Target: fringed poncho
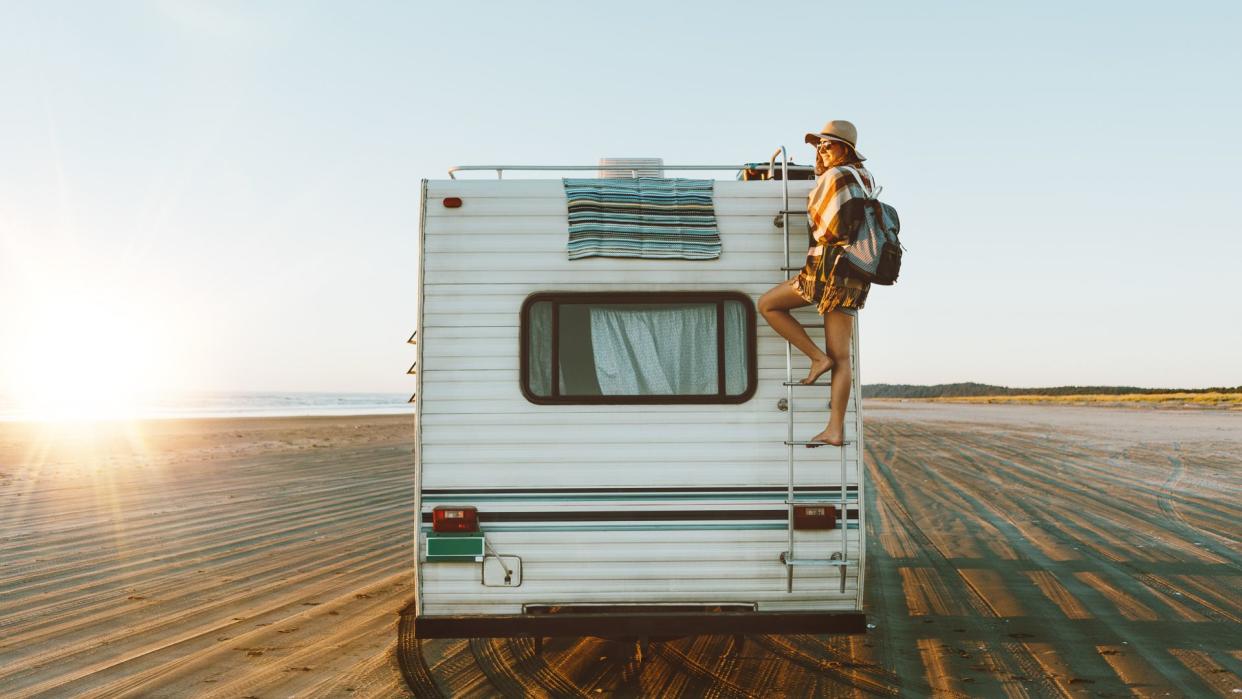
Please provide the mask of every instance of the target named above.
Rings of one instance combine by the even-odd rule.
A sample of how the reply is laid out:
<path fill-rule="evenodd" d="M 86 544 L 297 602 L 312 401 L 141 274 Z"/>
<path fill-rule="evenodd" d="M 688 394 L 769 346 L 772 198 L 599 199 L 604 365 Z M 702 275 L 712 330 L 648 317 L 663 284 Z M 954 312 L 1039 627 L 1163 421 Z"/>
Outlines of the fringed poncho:
<path fill-rule="evenodd" d="M 805 266 L 791 282 L 794 289 L 804 300 L 815 305 L 819 313 L 824 314 L 839 308 L 862 308 L 871 284 L 834 274 L 834 265 L 841 246 L 847 243 L 842 230 L 840 215 L 843 205 L 852 198 L 865 196 L 863 188 L 846 167 L 838 166 L 829 169 L 818 177 L 808 197 L 808 210 L 809 248 Z M 869 189 L 874 187 L 874 178 L 863 166 L 853 166 Z"/>

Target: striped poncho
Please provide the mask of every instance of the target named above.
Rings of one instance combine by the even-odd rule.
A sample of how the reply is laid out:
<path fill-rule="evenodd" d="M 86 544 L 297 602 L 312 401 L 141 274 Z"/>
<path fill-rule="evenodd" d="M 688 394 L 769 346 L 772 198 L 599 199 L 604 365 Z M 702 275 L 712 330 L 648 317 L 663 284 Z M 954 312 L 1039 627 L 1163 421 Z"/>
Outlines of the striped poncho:
<path fill-rule="evenodd" d="M 721 255 L 721 241 L 717 230 L 712 200 L 713 182 L 709 180 L 645 178 L 630 179 L 563 179 L 567 200 L 569 229 L 568 256 L 570 260 L 594 256 L 672 259 L 715 259 Z"/>
<path fill-rule="evenodd" d="M 841 244 L 848 242 L 842 239 L 840 214 L 842 206 L 852 198 L 866 196 L 864 191 L 847 167 L 837 166 L 830 169 L 817 178 L 815 186 L 808 196 L 808 209 L 809 229 L 814 245 Z M 852 168 L 857 171 L 869 189 L 874 187 L 874 179 L 870 172 L 860 165 Z"/>
<path fill-rule="evenodd" d="M 838 309 L 860 309 L 865 303 L 871 284 L 858 280 L 834 275 L 835 254 L 848 242 L 841 217 L 841 211 L 844 204 L 854 198 L 866 196 L 863 188 L 847 168 L 838 166 L 830 169 L 818 177 L 815 185 L 808 196 L 808 217 L 809 247 L 804 268 L 790 282 L 795 291 L 822 314 Z M 864 167 L 854 166 L 869 189 L 874 187 L 874 178 Z"/>

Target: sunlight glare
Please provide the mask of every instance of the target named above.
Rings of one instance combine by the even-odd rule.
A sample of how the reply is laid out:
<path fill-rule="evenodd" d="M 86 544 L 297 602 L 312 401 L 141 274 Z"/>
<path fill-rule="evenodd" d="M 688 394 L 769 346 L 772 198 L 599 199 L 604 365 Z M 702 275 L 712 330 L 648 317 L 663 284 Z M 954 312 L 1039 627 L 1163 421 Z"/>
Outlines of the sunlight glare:
<path fill-rule="evenodd" d="M 133 417 L 157 387 L 158 357 L 152 336 L 131 312 L 134 307 L 81 297 L 62 299 L 43 305 L 16 339 L 16 360 L 10 382 L 18 413 L 28 420 L 74 420 L 122 419 Z"/>

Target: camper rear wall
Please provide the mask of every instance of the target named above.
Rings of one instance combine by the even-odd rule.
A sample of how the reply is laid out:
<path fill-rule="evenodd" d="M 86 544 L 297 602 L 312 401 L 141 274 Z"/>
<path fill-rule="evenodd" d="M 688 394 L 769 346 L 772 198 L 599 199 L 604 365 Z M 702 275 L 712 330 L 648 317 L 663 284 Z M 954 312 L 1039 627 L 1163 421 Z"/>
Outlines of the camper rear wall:
<path fill-rule="evenodd" d="M 420 614 L 514 614 L 528 604 L 685 602 L 757 604 L 760 610 L 860 608 L 859 566 L 850 566 L 844 594 L 835 568 L 798 567 L 792 594 L 786 591 L 786 570 L 778 555 L 788 547 L 785 520 L 659 521 L 649 513 L 662 511 L 785 510 L 787 415 L 777 405 L 786 394 L 785 342 L 758 316 L 758 390 L 743 404 L 681 405 L 535 405 L 524 398 L 519 385 L 519 310 L 525 298 L 539 291 L 739 291 L 755 300 L 784 277 L 783 233 L 772 221 L 782 206 L 780 182 L 716 181 L 714 201 L 724 254 L 712 261 L 605 258 L 567 259 L 567 209 L 561 180 L 440 180 L 423 182 L 417 376 L 418 439 L 416 452 L 419 512 L 444 504 L 478 506 L 488 542 L 497 554 L 522 558 L 520 587 L 483 587 L 478 563 L 418 563 Z M 796 484 L 837 486 L 841 480 L 838 448 L 795 449 Z M 795 389 L 795 440 L 805 440 L 822 430 L 827 420 L 827 388 Z M 856 370 L 847 424 L 847 493 L 857 496 L 859 374 Z M 826 557 L 840 546 L 840 530 L 798 533 L 797 557 Z M 592 522 L 539 521 L 537 513 L 587 512 L 634 513 L 634 517 Z M 791 264 L 800 265 L 805 253 L 805 221 L 797 221 L 791 235 Z M 849 559 L 861 558 L 862 509 L 848 531 Z M 530 512 L 530 521 L 489 526 L 488 512 Z M 790 182 L 792 208 L 802 210 L 811 182 Z M 794 379 L 804 377 L 809 362 L 794 350 Z M 795 314 L 807 323 L 821 322 L 813 309 Z M 770 491 L 739 493 L 725 488 L 768 486 Z M 429 523 L 417 535 L 421 562 Z M 656 487 L 682 489 L 664 493 L 625 491 Z M 443 206 L 445 197 L 460 197 L 460 209 Z M 812 337 L 823 344 L 822 330 L 810 329 Z"/>

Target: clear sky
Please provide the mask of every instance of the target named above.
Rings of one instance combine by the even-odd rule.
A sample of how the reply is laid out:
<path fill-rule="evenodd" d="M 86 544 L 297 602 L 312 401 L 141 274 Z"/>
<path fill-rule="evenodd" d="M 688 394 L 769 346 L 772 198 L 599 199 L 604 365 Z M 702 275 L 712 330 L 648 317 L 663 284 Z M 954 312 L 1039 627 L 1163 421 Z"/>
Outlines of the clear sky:
<path fill-rule="evenodd" d="M 0 391 L 24 382 L 82 391 L 110 390 L 105 377 L 141 374 L 155 387 L 235 390 L 407 391 L 415 306 L 419 178 L 441 178 L 452 164 L 594 162 L 601 156 L 657 156 L 674 163 L 758 161 L 783 142 L 805 163 L 812 155 L 800 138 L 833 117 L 854 120 L 869 164 L 903 218 L 907 260 L 898 286 L 875 289 L 861 320 L 863 382 L 937 383 L 970 380 L 1010 385 L 1114 384 L 1193 387 L 1242 384 L 1242 198 L 1235 191 L 1242 182 L 1241 2 L 807 3 L 143 2 L 41 2 L 0 5 Z"/>

